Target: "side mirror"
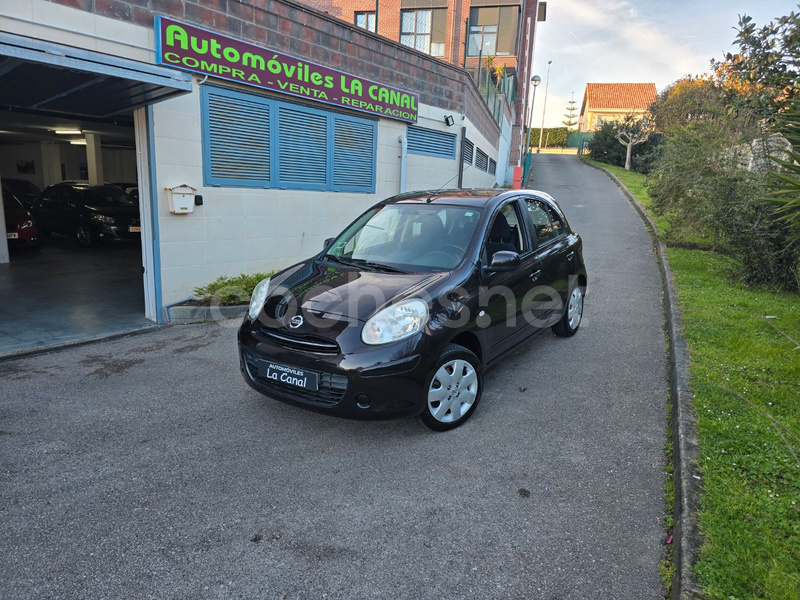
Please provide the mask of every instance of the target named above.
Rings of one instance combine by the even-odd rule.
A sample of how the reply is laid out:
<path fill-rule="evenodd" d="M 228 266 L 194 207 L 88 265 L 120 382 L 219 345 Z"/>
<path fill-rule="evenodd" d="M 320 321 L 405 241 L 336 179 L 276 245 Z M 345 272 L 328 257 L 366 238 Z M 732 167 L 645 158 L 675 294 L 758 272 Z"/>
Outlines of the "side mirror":
<path fill-rule="evenodd" d="M 514 271 L 520 264 L 520 257 L 517 252 L 509 251 L 498 251 L 493 254 L 490 264 L 486 269 L 487 272 L 491 272 Z"/>
<path fill-rule="evenodd" d="M 332 238 L 326 238 L 323 243 L 323 250 L 325 250 L 329 248 L 335 239 L 336 238 L 330 237 Z"/>

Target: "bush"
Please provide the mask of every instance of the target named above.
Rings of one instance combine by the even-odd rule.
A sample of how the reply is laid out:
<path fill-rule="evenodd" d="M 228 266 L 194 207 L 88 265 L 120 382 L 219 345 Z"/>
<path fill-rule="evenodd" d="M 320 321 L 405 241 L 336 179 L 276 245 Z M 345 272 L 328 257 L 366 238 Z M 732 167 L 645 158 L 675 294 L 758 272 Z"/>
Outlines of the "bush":
<path fill-rule="evenodd" d="M 594 136 L 587 145 L 593 159 L 612 165 L 624 167 L 626 156 L 626 148 L 615 138 L 617 131 L 614 124 L 607 122 L 602 125 L 601 129 L 595 132 Z M 646 174 L 653 170 L 655 163 L 660 155 L 658 148 L 661 137 L 655 134 L 650 136 L 647 142 L 634 146 L 632 154 L 633 170 Z"/>
<path fill-rule="evenodd" d="M 274 271 L 267 273 L 241 274 L 234 277 L 222 276 L 206 286 L 199 287 L 194 289 L 194 300 L 213 303 L 222 306 L 240 305 L 249 303 L 253 290 L 260 281 L 272 275 Z"/>
<path fill-rule="evenodd" d="M 543 131 L 542 140 L 542 147 L 564 147 L 567 145 L 568 131 L 566 127 L 556 127 L 554 128 L 535 128 L 530 130 L 529 138 L 531 147 L 538 147 L 540 136 L 540 132 Z"/>

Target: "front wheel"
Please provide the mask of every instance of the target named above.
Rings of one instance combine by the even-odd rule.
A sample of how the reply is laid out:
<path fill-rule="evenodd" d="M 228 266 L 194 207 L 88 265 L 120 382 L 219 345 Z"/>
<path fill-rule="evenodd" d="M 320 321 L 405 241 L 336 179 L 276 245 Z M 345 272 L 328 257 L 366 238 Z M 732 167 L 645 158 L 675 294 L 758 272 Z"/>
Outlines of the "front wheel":
<path fill-rule="evenodd" d="M 552 326 L 552 330 L 557 336 L 564 337 L 571 337 L 576 333 L 580 325 L 582 319 L 584 304 L 584 288 L 576 285 L 572 290 L 570 294 L 565 312 L 559 322 Z"/>
<path fill-rule="evenodd" d="M 474 412 L 480 400 L 482 392 L 482 374 L 480 361 L 470 350 L 455 344 L 449 344 L 441 355 L 428 380 L 425 409 L 420 416 L 425 425 L 434 431 L 447 431 L 462 425 Z"/>
<path fill-rule="evenodd" d="M 80 225 L 77 230 L 76 234 L 76 238 L 79 244 L 84 247 L 88 247 L 92 245 L 93 241 L 91 231 L 89 225 Z"/>

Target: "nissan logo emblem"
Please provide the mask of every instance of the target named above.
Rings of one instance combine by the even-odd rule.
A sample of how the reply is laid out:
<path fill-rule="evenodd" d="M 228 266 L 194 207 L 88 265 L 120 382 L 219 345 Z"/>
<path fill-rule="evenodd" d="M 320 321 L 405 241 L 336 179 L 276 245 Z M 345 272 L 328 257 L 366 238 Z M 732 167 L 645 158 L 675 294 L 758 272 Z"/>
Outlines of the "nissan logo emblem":
<path fill-rule="evenodd" d="M 295 329 L 299 328 L 303 323 L 304 321 L 303 317 L 299 315 L 295 315 L 297 316 L 292 317 L 289 322 L 289 327 Z"/>

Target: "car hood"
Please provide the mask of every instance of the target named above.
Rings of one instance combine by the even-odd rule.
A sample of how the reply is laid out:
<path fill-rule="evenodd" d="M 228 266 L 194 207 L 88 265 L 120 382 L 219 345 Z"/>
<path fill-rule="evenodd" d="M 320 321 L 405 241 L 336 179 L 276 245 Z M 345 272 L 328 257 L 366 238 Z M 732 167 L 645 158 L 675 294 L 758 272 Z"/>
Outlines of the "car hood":
<path fill-rule="evenodd" d="M 5 220 L 7 224 L 16 226 L 28 220 L 32 219 L 30 212 L 21 208 L 6 208 L 4 210 Z"/>
<path fill-rule="evenodd" d="M 284 297 L 302 309 L 321 314 L 365 321 L 384 306 L 411 296 L 420 297 L 435 296 L 434 288 L 450 277 L 449 273 L 432 273 L 412 274 L 373 272 L 314 258 L 294 266 L 272 278 L 270 292 L 265 309 L 270 313 L 269 306 L 276 307 Z"/>

